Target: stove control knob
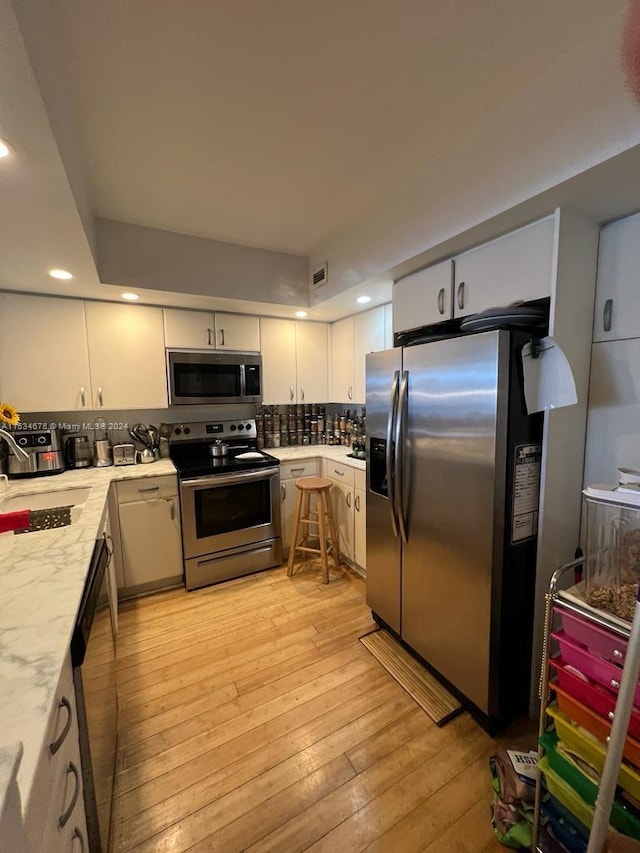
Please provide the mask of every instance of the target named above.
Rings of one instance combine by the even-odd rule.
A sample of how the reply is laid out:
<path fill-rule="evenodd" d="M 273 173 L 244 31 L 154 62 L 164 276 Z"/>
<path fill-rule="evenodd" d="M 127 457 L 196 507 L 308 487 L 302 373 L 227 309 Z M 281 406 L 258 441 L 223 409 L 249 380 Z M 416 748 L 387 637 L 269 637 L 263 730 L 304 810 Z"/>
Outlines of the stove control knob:
<path fill-rule="evenodd" d="M 185 427 L 184 430 L 184 434 L 186 435 L 190 434 L 191 431 L 189 427 Z"/>
<path fill-rule="evenodd" d="M 230 427 L 231 432 L 236 430 L 236 426 L 237 425 L 233 424 Z"/>
<path fill-rule="evenodd" d="M 180 435 L 182 433 L 182 429 L 180 427 L 176 427 L 174 430 L 174 434 L 176 435 Z"/>
<path fill-rule="evenodd" d="M 238 426 L 238 430 L 242 430 L 244 429 L 244 425 L 243 424 L 239 424 Z"/>
<path fill-rule="evenodd" d="M 246 427 L 247 430 L 250 430 L 251 428 L 251 424 L 247 424 Z"/>

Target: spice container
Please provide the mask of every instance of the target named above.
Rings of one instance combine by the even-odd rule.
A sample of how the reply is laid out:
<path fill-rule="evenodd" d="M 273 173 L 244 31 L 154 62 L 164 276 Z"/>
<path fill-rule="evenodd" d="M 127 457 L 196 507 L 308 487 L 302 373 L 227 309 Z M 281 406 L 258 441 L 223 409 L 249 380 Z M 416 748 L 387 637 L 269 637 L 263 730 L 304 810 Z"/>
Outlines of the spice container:
<path fill-rule="evenodd" d="M 629 487 L 590 486 L 583 492 L 586 505 L 587 522 L 585 588 L 586 599 L 590 605 L 607 611 L 630 622 L 633 618 L 636 598 L 640 581 L 640 490 Z"/>

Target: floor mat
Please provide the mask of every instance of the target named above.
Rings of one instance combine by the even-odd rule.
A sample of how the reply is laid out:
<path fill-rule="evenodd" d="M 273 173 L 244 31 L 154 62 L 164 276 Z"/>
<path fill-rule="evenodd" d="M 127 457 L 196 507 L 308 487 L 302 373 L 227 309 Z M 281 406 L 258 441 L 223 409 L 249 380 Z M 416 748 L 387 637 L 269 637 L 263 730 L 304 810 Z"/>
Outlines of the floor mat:
<path fill-rule="evenodd" d="M 385 668 L 390 674 L 433 720 L 440 727 L 462 711 L 461 703 L 441 685 L 434 676 L 430 673 L 385 630 L 379 629 L 360 637 L 360 641 L 367 649 Z"/>

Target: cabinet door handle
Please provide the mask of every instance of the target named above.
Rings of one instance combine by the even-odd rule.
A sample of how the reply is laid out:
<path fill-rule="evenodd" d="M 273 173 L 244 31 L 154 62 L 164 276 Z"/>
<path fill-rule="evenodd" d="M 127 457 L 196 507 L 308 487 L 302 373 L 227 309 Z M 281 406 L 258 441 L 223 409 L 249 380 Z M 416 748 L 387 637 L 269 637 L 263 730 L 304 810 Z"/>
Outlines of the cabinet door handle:
<path fill-rule="evenodd" d="M 440 315 L 444 315 L 445 311 L 444 298 L 445 300 L 445 289 L 441 288 L 438 293 L 437 301 L 438 309 Z"/>
<path fill-rule="evenodd" d="M 603 312 L 603 330 L 607 332 L 611 331 L 612 325 L 612 310 L 613 300 L 608 298 L 605 302 Z"/>
<path fill-rule="evenodd" d="M 618 659 L 616 660 L 621 660 L 624 656 L 624 652 L 620 650 L 616 649 L 614 649 L 613 654 L 614 658 Z"/>
<path fill-rule="evenodd" d="M 465 282 L 461 281 L 458 286 L 457 291 L 457 302 L 459 309 L 464 309 L 465 284 Z"/>
<path fill-rule="evenodd" d="M 353 398 L 353 390 L 352 386 L 349 386 L 348 391 L 348 396 L 349 400 L 352 400 Z"/>
<path fill-rule="evenodd" d="M 281 499 L 283 502 L 286 498 L 286 488 L 284 483 L 281 483 Z"/>
<path fill-rule="evenodd" d="M 85 407 L 85 388 L 81 386 L 80 391 L 81 403 L 82 407 Z"/>
<path fill-rule="evenodd" d="M 304 401 L 305 397 L 304 388 L 303 386 L 299 386 L 301 387 L 301 400 Z"/>
<path fill-rule="evenodd" d="M 334 469 L 334 473 L 339 476 L 343 477 L 344 476 L 344 472 L 342 472 L 336 469 Z"/>
<path fill-rule="evenodd" d="M 84 837 L 80 828 L 76 826 L 73 832 L 71 842 L 73 846 L 73 841 L 77 838 L 80 842 L 80 853 L 84 853 L 85 847 Z"/>
<path fill-rule="evenodd" d="M 293 401 L 294 399 L 294 387 L 292 384 L 290 387 L 290 400 Z"/>
<path fill-rule="evenodd" d="M 616 690 L 619 689 L 621 683 L 614 679 L 613 678 L 610 682 L 610 686 L 614 689 Z"/>
<path fill-rule="evenodd" d="M 220 330 L 220 346 L 223 347 L 225 346 L 225 337 L 224 330 L 222 327 Z"/>
<path fill-rule="evenodd" d="M 208 345 L 211 346 L 212 346 L 212 330 L 211 328 L 207 328 Z"/>
<path fill-rule="evenodd" d="M 352 493 L 348 492 L 346 497 L 347 507 L 350 508 L 351 506 L 352 501 L 351 500 L 351 494 Z"/>
<path fill-rule="evenodd" d="M 67 767 L 67 776 L 69 773 L 73 774 L 75 782 L 75 788 L 71 800 L 67 809 L 58 819 L 58 826 L 61 830 L 66 825 L 74 809 L 78 799 L 80 791 L 80 775 L 77 767 L 74 762 L 70 761 Z"/>
<path fill-rule="evenodd" d="M 356 511 L 360 512 L 360 500 L 359 495 L 356 495 L 355 500 L 355 507 Z"/>
<path fill-rule="evenodd" d="M 299 472 L 304 472 L 305 468 L 306 467 L 299 467 L 295 468 L 292 468 L 291 471 L 292 474 Z"/>
<path fill-rule="evenodd" d="M 170 508 L 170 516 L 171 520 L 175 520 L 175 504 L 173 500 L 171 499 L 166 499 L 167 502 Z"/>
<path fill-rule="evenodd" d="M 103 406 L 103 398 L 102 387 L 98 387 L 98 400 L 99 406 Z"/>
<path fill-rule="evenodd" d="M 69 700 L 64 696 L 62 696 L 58 706 L 60 708 L 65 708 L 67 712 L 67 718 L 62 731 L 56 740 L 50 744 L 50 754 L 52 755 L 56 754 L 64 742 L 67 736 L 71 726 L 72 716 L 72 709 Z"/>
<path fill-rule="evenodd" d="M 149 487 L 140 488 L 137 490 L 141 493 L 146 493 L 160 490 L 160 486 L 153 486 Z"/>

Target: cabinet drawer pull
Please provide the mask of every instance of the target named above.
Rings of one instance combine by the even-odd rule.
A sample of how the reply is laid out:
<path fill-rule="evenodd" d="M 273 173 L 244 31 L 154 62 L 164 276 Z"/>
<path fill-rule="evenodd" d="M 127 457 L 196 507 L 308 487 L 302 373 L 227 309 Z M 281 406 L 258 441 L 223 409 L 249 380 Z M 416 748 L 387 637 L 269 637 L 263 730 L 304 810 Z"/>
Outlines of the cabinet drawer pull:
<path fill-rule="evenodd" d="M 212 346 L 212 330 L 211 328 L 207 328 L 208 345 L 211 346 Z"/>
<path fill-rule="evenodd" d="M 459 309 L 464 309 L 465 282 L 461 281 L 458 286 L 457 291 L 457 302 Z"/>
<path fill-rule="evenodd" d="M 304 472 L 305 468 L 305 466 L 302 467 L 292 468 L 291 471 L 292 474 L 299 472 Z"/>
<path fill-rule="evenodd" d="M 72 715 L 72 709 L 69 700 L 64 696 L 61 697 L 58 707 L 61 708 L 65 708 L 67 712 L 67 718 L 65 724 L 61 733 L 55 741 L 50 744 L 50 754 L 53 755 L 59 750 L 66 738 L 71 727 Z"/>
<path fill-rule="evenodd" d="M 610 683 L 610 686 L 614 689 L 619 689 L 620 685 L 621 684 L 617 681 L 618 680 L 612 679 Z"/>
<path fill-rule="evenodd" d="M 80 791 L 80 775 L 77 767 L 74 762 L 70 761 L 67 768 L 67 774 L 72 773 L 75 781 L 75 788 L 71 800 L 67 809 L 58 819 L 58 826 L 61 830 L 66 825 L 74 809 L 78 799 Z"/>
<path fill-rule="evenodd" d="M 281 483 L 281 499 L 283 502 L 286 498 L 286 487 L 284 483 Z"/>
<path fill-rule="evenodd" d="M 438 293 L 437 301 L 438 309 L 440 315 L 444 315 L 445 311 L 444 303 L 445 293 L 445 289 L 441 288 Z"/>
<path fill-rule="evenodd" d="M 220 346 L 223 347 L 225 346 L 225 337 L 224 330 L 222 327 L 220 330 Z"/>
<path fill-rule="evenodd" d="M 351 492 L 348 492 L 346 498 L 347 507 L 350 508 L 351 506 L 352 501 L 351 500 Z"/>
<path fill-rule="evenodd" d="M 84 837 L 80 828 L 76 826 L 74 829 L 72 836 L 72 846 L 73 842 L 76 838 L 80 840 L 80 853 L 84 853 L 85 847 Z"/>
<path fill-rule="evenodd" d="M 603 330 L 607 332 L 611 331 L 612 325 L 612 306 L 613 300 L 608 298 L 605 302 L 603 312 Z"/>
<path fill-rule="evenodd" d="M 613 711 L 609 711 L 611 712 L 608 712 L 608 716 L 609 720 L 613 721 L 615 714 Z"/>
<path fill-rule="evenodd" d="M 82 407 L 85 407 L 85 391 L 84 387 L 81 387 L 80 389 L 81 403 Z"/>
<path fill-rule="evenodd" d="M 620 650 L 616 649 L 614 649 L 613 654 L 614 658 L 618 659 L 622 659 L 624 656 L 624 652 Z"/>
<path fill-rule="evenodd" d="M 137 490 L 141 493 L 147 493 L 160 490 L 160 486 L 153 486 L 149 487 L 140 488 Z"/>
<path fill-rule="evenodd" d="M 339 476 L 344 476 L 344 472 L 342 472 L 336 469 L 334 469 L 334 473 Z"/>
<path fill-rule="evenodd" d="M 359 495 L 356 495 L 355 500 L 355 507 L 356 511 L 360 512 L 360 500 Z"/>

